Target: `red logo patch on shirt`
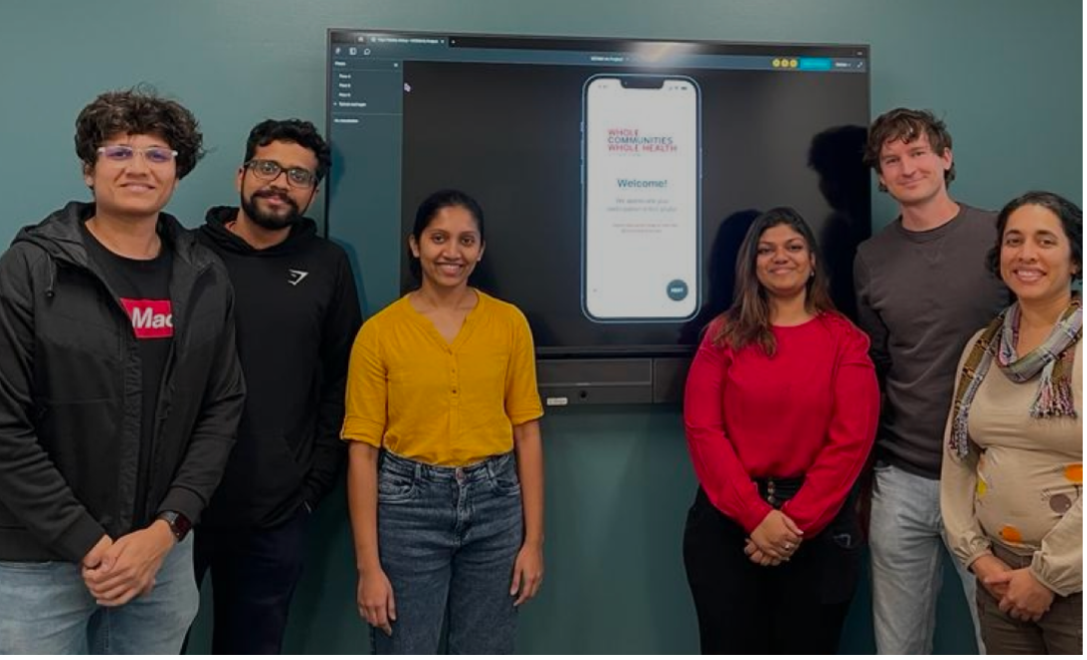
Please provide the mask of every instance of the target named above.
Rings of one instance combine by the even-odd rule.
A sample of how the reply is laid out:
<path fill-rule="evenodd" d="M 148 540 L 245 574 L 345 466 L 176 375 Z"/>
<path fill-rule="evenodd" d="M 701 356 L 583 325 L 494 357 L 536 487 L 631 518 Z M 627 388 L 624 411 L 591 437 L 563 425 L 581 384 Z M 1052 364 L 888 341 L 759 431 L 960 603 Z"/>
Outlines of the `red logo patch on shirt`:
<path fill-rule="evenodd" d="M 148 339 L 169 338 L 173 336 L 172 305 L 170 299 L 160 300 L 132 299 L 122 298 L 120 300 L 131 320 L 135 335 L 139 339 Z"/>

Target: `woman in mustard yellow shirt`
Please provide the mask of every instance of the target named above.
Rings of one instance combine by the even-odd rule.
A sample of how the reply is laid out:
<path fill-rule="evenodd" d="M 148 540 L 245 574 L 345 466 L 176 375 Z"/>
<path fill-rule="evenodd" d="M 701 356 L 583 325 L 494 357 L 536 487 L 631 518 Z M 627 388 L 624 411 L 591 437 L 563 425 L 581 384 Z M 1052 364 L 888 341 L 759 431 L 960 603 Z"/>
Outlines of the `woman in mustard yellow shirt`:
<path fill-rule="evenodd" d="M 448 611 L 448 649 L 450 653 L 490 654 L 513 652 L 517 606 L 536 595 L 543 574 L 543 461 L 538 419 L 543 415 L 537 388 L 532 337 L 526 319 L 517 308 L 470 287 L 467 279 L 484 254 L 484 217 L 478 202 L 460 191 L 439 191 L 421 204 L 409 242 L 412 266 L 422 285 L 365 322 L 355 341 L 350 362 L 343 439 L 350 441 L 348 494 L 359 576 L 357 599 L 360 613 L 374 628 L 374 652 L 432 654 L 438 652 L 443 619 Z"/>

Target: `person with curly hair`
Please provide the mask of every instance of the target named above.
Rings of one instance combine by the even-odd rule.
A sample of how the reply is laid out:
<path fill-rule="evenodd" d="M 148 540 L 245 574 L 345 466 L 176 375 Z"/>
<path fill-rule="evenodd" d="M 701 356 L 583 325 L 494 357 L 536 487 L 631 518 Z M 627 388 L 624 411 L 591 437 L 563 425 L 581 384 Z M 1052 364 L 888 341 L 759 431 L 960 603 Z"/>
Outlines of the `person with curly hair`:
<path fill-rule="evenodd" d="M 71 202 L 41 222 L 22 229 L 0 261 L 0 653 L 177 653 L 198 607 L 189 528 L 201 515 L 220 479 L 232 447 L 245 393 L 234 336 L 234 296 L 223 264 L 162 208 L 202 155 L 202 137 L 192 112 L 146 88 L 102 93 L 77 118 L 75 143 L 94 202 Z"/>

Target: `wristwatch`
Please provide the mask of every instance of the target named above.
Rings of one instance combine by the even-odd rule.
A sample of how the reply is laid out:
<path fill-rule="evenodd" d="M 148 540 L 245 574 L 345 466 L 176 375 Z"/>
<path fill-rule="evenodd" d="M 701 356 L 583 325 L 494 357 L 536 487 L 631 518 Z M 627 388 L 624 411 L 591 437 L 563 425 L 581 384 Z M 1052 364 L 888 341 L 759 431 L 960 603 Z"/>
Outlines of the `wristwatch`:
<path fill-rule="evenodd" d="M 175 511 L 164 511 L 158 515 L 158 519 L 166 522 L 169 526 L 177 542 L 181 542 L 185 538 L 192 528 L 192 522 L 184 515 Z"/>

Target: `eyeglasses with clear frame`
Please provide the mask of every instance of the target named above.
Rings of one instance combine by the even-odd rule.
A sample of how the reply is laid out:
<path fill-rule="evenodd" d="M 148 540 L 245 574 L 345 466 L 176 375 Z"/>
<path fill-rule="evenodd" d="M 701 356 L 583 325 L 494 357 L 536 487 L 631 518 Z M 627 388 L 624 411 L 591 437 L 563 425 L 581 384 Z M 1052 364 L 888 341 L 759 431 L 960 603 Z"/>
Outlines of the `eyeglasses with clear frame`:
<path fill-rule="evenodd" d="M 97 153 L 110 161 L 120 163 L 131 161 L 137 153 L 141 154 L 147 163 L 157 165 L 164 165 L 173 161 L 178 155 L 177 151 L 165 147 L 151 146 L 139 148 L 128 145 L 111 145 L 97 148 Z"/>

